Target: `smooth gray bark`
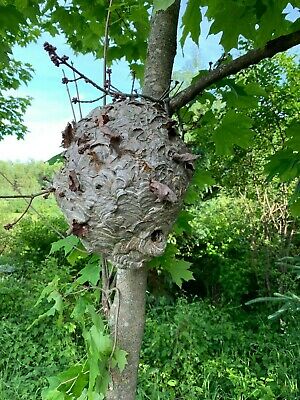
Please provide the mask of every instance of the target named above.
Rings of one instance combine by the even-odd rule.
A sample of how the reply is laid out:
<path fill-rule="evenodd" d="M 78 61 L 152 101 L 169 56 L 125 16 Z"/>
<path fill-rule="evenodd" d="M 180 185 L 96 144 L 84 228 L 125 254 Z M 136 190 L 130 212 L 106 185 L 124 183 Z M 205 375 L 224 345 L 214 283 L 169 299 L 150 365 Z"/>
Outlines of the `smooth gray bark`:
<path fill-rule="evenodd" d="M 112 331 L 117 330 L 117 342 L 119 347 L 128 352 L 128 363 L 125 369 L 121 374 L 116 368 L 112 376 L 112 384 L 106 398 L 109 400 L 134 400 L 136 396 L 136 391 L 139 357 L 144 330 L 145 314 L 145 306 L 147 275 L 147 270 L 145 266 L 136 270 L 118 270 L 116 286 L 117 292 L 111 311 L 111 321 Z M 174 4 L 165 11 L 156 13 L 152 18 L 144 80 L 143 94 L 157 98 L 163 96 L 170 86 L 170 82 L 176 50 L 177 36 L 177 29 L 179 13 L 180 0 L 176 0 Z M 121 298 L 118 304 L 118 294 Z M 119 305 L 119 312 L 115 311 Z M 116 325 L 116 314 L 118 316 Z"/>
<path fill-rule="evenodd" d="M 141 347 L 144 329 L 145 317 L 145 301 L 147 281 L 147 271 L 145 267 L 137 270 L 132 270 L 118 269 L 116 286 L 118 291 L 116 294 L 115 300 L 111 310 L 111 323 L 117 331 L 117 346 L 128 352 L 127 360 L 128 364 L 121 374 L 117 368 L 112 370 L 112 381 L 107 395 L 107 399 L 112 400 L 134 400 L 136 391 L 139 359 L 139 355 Z"/>
<path fill-rule="evenodd" d="M 157 12 L 152 18 L 151 25 L 151 29 L 149 37 L 143 89 L 143 94 L 156 98 L 160 98 L 169 90 L 175 54 L 176 56 L 177 38 L 177 30 L 180 2 L 181 1 L 177 0 L 165 11 Z"/>

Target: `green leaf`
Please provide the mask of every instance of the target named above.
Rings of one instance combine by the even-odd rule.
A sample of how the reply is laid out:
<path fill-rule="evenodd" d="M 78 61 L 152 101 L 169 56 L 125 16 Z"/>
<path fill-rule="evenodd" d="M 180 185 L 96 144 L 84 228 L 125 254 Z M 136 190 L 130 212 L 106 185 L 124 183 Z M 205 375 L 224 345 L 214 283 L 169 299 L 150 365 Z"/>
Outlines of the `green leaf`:
<path fill-rule="evenodd" d="M 57 399 L 64 399 L 62 400 L 77 398 L 81 395 L 88 382 L 88 375 L 86 372 L 86 363 L 84 364 L 78 364 L 71 367 L 55 376 L 48 378 L 49 384 L 49 388 L 41 393 L 44 400 Z"/>
<path fill-rule="evenodd" d="M 189 269 L 191 263 L 188 262 L 183 260 L 173 259 L 169 264 L 165 266 L 165 268 L 170 274 L 173 281 L 181 288 L 183 281 L 187 281 L 192 280 L 194 279 L 193 274 Z"/>
<path fill-rule="evenodd" d="M 63 393 L 55 389 L 54 390 L 44 389 L 42 392 L 42 399 L 45 400 L 64 400 L 65 398 Z"/>
<path fill-rule="evenodd" d="M 89 350 L 88 354 L 89 354 L 88 358 L 89 370 L 89 383 L 88 392 L 88 396 L 89 398 L 94 388 L 96 380 L 100 373 L 100 369 L 99 362 L 100 353 L 96 351 L 95 345 L 91 337 L 90 332 L 86 332 L 84 336 L 85 340 L 88 345 Z"/>
<path fill-rule="evenodd" d="M 206 15 L 212 23 L 210 30 L 210 34 L 214 34 L 223 33 L 220 42 L 227 53 L 233 48 L 237 48 L 239 40 L 241 36 L 252 42 L 255 47 L 261 46 L 273 38 L 287 33 L 293 29 L 291 22 L 286 20 L 283 11 L 287 4 L 285 0 L 268 1 L 256 0 L 248 0 L 244 2 L 233 0 L 203 0 L 201 3 L 202 6 L 208 6 Z"/>
<path fill-rule="evenodd" d="M 60 278 L 57 276 L 55 276 L 53 280 L 50 282 L 48 284 L 42 291 L 38 299 L 34 305 L 34 307 L 35 307 L 40 304 L 43 299 L 45 298 L 58 287 L 58 285 Z"/>
<path fill-rule="evenodd" d="M 265 169 L 268 174 L 267 180 L 270 181 L 274 176 L 278 175 L 281 181 L 284 182 L 290 181 L 296 177 L 300 176 L 300 154 L 288 148 L 276 152 L 270 159 L 269 163 L 266 165 Z"/>
<path fill-rule="evenodd" d="M 93 391 L 93 392 L 89 394 L 88 400 L 104 400 L 105 398 L 103 394 L 100 394 Z"/>
<path fill-rule="evenodd" d="M 175 1 L 176 0 L 154 0 L 153 3 L 154 7 L 154 11 L 156 12 L 161 10 L 165 10 L 171 6 Z"/>
<path fill-rule="evenodd" d="M 300 123 L 294 123 L 293 125 L 287 128 L 286 133 L 287 138 L 288 136 L 287 146 L 292 150 L 300 152 Z"/>
<path fill-rule="evenodd" d="M 75 247 L 79 245 L 80 241 L 80 239 L 74 235 L 70 235 L 63 239 L 61 239 L 53 243 L 52 243 L 51 247 L 50 254 L 52 254 L 62 249 L 64 249 L 64 251 L 65 255 L 69 254 L 74 248 Z"/>
<path fill-rule="evenodd" d="M 219 127 L 217 127 L 213 133 L 213 139 L 216 145 L 216 153 L 219 155 L 231 155 L 233 152 L 234 145 L 237 145 L 243 148 L 247 148 L 249 145 L 254 134 L 254 132 L 250 129 L 252 125 L 252 120 L 250 117 L 240 113 L 237 113 L 233 110 L 229 110 L 223 118 Z"/>
<path fill-rule="evenodd" d="M 48 298 L 47 298 L 49 302 L 54 301 L 54 304 L 52 308 L 60 314 L 62 313 L 63 309 L 63 299 L 61 294 L 56 290 L 54 290 L 49 294 Z"/>
<path fill-rule="evenodd" d="M 209 171 L 205 170 L 200 166 L 196 168 L 192 180 L 185 194 L 184 199 L 185 204 L 194 204 L 199 201 L 199 198 L 201 194 L 201 191 L 206 188 L 215 184 L 215 180 L 214 179 Z"/>
<path fill-rule="evenodd" d="M 135 76 L 136 80 L 137 78 L 141 84 L 143 79 L 144 73 L 144 64 L 142 64 L 132 63 L 130 66 L 130 70 L 134 72 Z"/>
<path fill-rule="evenodd" d="M 297 217 L 299 217 L 300 215 L 300 197 L 298 197 L 298 198 L 290 203 L 289 208 L 292 215 L 292 216 Z"/>
<path fill-rule="evenodd" d="M 223 96 L 223 102 L 225 102 L 229 108 L 248 109 L 255 108 L 258 106 L 258 102 L 261 97 L 263 97 L 263 93 L 266 94 L 262 88 L 258 85 L 248 83 L 247 85 L 238 84 L 232 79 L 225 79 L 220 82 L 218 86 L 222 87 L 222 83 L 228 86 L 231 90 L 224 93 Z"/>
<path fill-rule="evenodd" d="M 63 156 L 64 152 L 62 152 L 52 157 L 48 160 L 46 161 L 49 165 L 53 165 L 57 162 L 62 162 L 64 161 L 64 157 Z"/>
<path fill-rule="evenodd" d="M 97 349 L 97 351 L 101 353 L 106 355 L 110 355 L 112 350 L 112 341 L 109 335 L 105 335 L 102 331 L 99 331 L 95 325 L 93 325 L 90 330 L 90 334 L 93 341 Z"/>
<path fill-rule="evenodd" d="M 19 9 L 21 11 L 27 8 L 28 4 L 28 0 L 14 0 L 14 3 L 17 9 Z"/>
<path fill-rule="evenodd" d="M 90 304 L 86 296 L 80 296 L 77 300 L 75 304 L 74 308 L 70 316 L 75 320 L 78 321 L 83 321 L 84 319 L 84 315 L 86 312 L 88 305 Z"/>
<path fill-rule="evenodd" d="M 72 266 L 75 265 L 77 261 L 87 258 L 89 255 L 89 254 L 84 247 L 80 241 L 79 241 L 78 245 L 72 249 L 70 253 L 68 254 L 67 259 L 68 261 Z"/>
<path fill-rule="evenodd" d="M 201 7 L 200 9 L 201 2 L 198 0 L 189 0 L 187 4 L 185 12 L 182 18 L 182 25 L 183 29 L 182 34 L 180 41 L 182 48 L 189 34 L 196 45 L 200 44 L 199 43 L 200 31 L 200 25 L 202 20 Z"/>
<path fill-rule="evenodd" d="M 81 394 L 78 398 L 77 400 L 88 400 L 87 393 L 88 393 L 86 389 L 84 389 Z"/>
<path fill-rule="evenodd" d="M 192 273 L 189 269 L 191 263 L 178 259 L 175 257 L 178 252 L 178 250 L 175 245 L 174 245 L 169 242 L 163 255 L 158 257 L 153 258 L 147 265 L 151 268 L 158 268 L 160 267 L 165 270 L 169 272 L 173 281 L 180 287 L 182 286 L 182 282 L 194 279 Z"/>
<path fill-rule="evenodd" d="M 92 319 L 93 324 L 95 325 L 99 332 L 100 331 L 104 331 L 105 327 L 104 323 L 101 317 L 96 311 L 93 305 L 91 304 L 90 303 L 87 307 L 87 310 Z"/>
<path fill-rule="evenodd" d="M 99 258 L 97 262 L 89 262 L 86 267 L 85 267 L 80 271 L 80 275 L 81 275 L 76 281 L 76 283 L 81 284 L 88 282 L 95 286 L 98 282 L 100 278 L 100 265 Z"/>
<path fill-rule="evenodd" d="M 129 354 L 125 351 L 118 348 L 116 348 L 112 359 L 112 366 L 113 368 L 117 366 L 121 372 L 126 368 L 124 367 L 128 364 L 127 360 L 127 356 Z"/>
<path fill-rule="evenodd" d="M 188 233 L 192 232 L 192 228 L 189 222 L 190 220 L 191 222 L 192 217 L 191 213 L 185 210 L 181 210 L 178 216 L 175 224 L 172 231 L 177 234 L 182 234 L 183 232 Z"/>
<path fill-rule="evenodd" d="M 210 34 L 217 34 L 222 32 L 221 42 L 226 52 L 237 46 L 239 35 L 244 33 L 246 38 L 247 37 L 251 36 L 251 20 L 252 14 L 249 13 L 247 22 L 242 23 L 249 26 L 244 27 L 236 21 L 245 21 L 247 16 L 247 9 L 244 4 L 234 2 L 231 0 L 222 3 L 218 0 L 214 0 L 207 10 L 206 15 L 212 22 L 210 29 Z"/>
<path fill-rule="evenodd" d="M 207 187 L 211 186 L 215 184 L 215 180 L 214 179 L 211 175 L 211 172 L 203 169 L 204 168 L 198 167 L 200 168 L 196 168 L 196 169 L 193 176 L 191 184 L 195 185 L 201 190 Z"/>

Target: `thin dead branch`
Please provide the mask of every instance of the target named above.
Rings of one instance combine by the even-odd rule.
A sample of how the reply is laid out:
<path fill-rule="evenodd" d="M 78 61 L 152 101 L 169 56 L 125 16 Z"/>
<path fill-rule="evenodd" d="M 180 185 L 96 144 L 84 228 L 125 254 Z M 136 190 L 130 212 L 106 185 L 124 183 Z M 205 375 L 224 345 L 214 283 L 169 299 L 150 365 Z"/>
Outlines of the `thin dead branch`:
<path fill-rule="evenodd" d="M 109 4 L 107 12 L 107 16 L 105 26 L 104 44 L 103 55 L 103 87 L 109 90 L 109 88 L 107 80 L 107 55 L 109 44 L 109 27 L 111 11 L 112 1 L 114 0 L 109 0 Z M 103 100 L 103 106 L 107 105 L 106 104 L 106 95 L 104 95 Z"/>

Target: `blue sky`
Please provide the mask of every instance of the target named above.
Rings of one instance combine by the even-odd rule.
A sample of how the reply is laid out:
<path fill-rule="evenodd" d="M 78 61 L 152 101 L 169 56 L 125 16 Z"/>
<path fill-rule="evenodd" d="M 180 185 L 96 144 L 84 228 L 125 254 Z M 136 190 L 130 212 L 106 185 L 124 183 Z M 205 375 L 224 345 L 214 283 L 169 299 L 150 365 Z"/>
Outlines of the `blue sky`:
<path fill-rule="evenodd" d="M 43 42 L 48 41 L 58 48 L 58 53 L 68 55 L 76 67 L 86 75 L 102 86 L 102 60 L 96 60 L 90 55 L 76 57 L 66 44 L 63 36 L 52 38 L 44 34 L 37 43 L 31 44 L 26 48 L 16 48 L 13 53 L 17 59 L 31 63 L 35 71 L 33 79 L 27 86 L 23 86 L 17 91 L 17 95 L 24 96 L 30 96 L 34 99 L 25 116 L 25 122 L 29 131 L 24 140 L 19 141 L 12 137 L 8 137 L 0 142 L 0 159 L 16 161 L 39 160 L 45 161 L 60 152 L 61 132 L 69 121 L 73 119 L 72 113 L 65 86 L 61 84 L 62 70 L 52 64 L 43 48 Z M 180 47 L 176 58 L 174 71 L 189 70 L 195 62 L 201 68 L 207 68 L 210 61 L 215 62 L 223 52 L 219 43 L 220 35 L 211 35 L 207 37 L 209 25 L 205 18 L 201 25 L 200 49 L 188 40 L 184 50 L 184 58 Z M 113 65 L 112 81 L 119 89 L 126 92 L 130 91 L 131 85 L 130 72 L 125 62 L 120 62 Z M 99 97 L 99 92 L 80 81 L 79 86 L 81 99 L 88 100 Z M 82 105 L 84 115 L 97 105 L 93 104 Z M 66 75 L 72 79 L 72 72 L 66 70 Z M 76 95 L 73 89 L 72 96 Z"/>
<path fill-rule="evenodd" d="M 30 62 L 35 70 L 34 76 L 28 86 L 23 86 L 17 91 L 17 95 L 24 96 L 30 96 L 34 99 L 25 116 L 25 123 L 29 130 L 24 140 L 19 141 L 12 137 L 6 137 L 0 144 L 0 160 L 25 161 L 33 159 L 38 160 L 46 160 L 61 152 L 61 132 L 69 121 L 73 119 L 72 113 L 65 86 L 61 84 L 62 70 L 52 64 L 43 48 L 43 42 L 48 41 L 58 48 L 58 53 L 68 55 L 73 62 L 75 67 L 102 86 L 102 60 L 96 60 L 90 55 L 76 57 L 66 44 L 63 36 L 53 38 L 44 34 L 36 43 L 31 44 L 26 48 L 15 48 L 14 53 L 15 57 L 25 62 Z M 210 61 L 216 61 L 223 51 L 219 43 L 220 36 L 212 35 L 206 38 L 209 26 L 207 21 L 202 22 L 201 44 L 201 51 L 189 40 L 184 50 L 184 57 L 179 47 L 174 70 L 190 69 L 196 59 L 200 67 L 207 67 Z M 131 81 L 130 72 L 125 62 L 120 62 L 113 65 L 112 81 L 115 86 L 126 92 L 130 91 Z M 84 101 L 99 97 L 99 92 L 87 85 L 79 82 L 80 96 Z M 82 105 L 83 114 L 87 114 L 98 103 Z M 65 71 L 68 77 L 72 78 L 72 71 Z M 75 96 L 74 90 L 71 96 Z"/>

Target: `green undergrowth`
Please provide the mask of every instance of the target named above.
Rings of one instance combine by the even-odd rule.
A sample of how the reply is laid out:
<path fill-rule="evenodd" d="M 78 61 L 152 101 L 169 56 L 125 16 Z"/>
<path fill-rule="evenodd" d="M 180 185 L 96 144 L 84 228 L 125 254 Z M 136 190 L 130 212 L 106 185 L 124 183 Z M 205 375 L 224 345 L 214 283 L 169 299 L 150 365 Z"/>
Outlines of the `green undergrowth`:
<path fill-rule="evenodd" d="M 280 320 L 269 322 L 265 314 L 244 311 L 240 308 L 214 307 L 209 302 L 197 301 L 190 303 L 181 298 L 174 306 L 162 305 L 149 310 L 146 325 L 146 331 L 140 367 L 140 378 L 138 400 L 146 399 L 227 400 L 274 400 L 299 400 L 300 356 L 299 329 L 296 322 L 292 320 L 287 324 Z"/>
<path fill-rule="evenodd" d="M 76 337 L 70 326 L 63 321 L 45 320 L 30 327 L 34 320 L 47 309 L 47 305 L 43 304 L 35 309 L 34 305 L 43 288 L 55 275 L 59 274 L 62 281 L 68 279 L 68 268 L 57 264 L 57 260 L 51 258 L 37 265 L 29 261 L 23 266 L 15 266 L 15 271 L 11 274 L 0 274 L 0 390 L 0 400 L 30 400 L 41 399 L 41 389 L 47 385 L 46 377 L 54 374 L 76 361 L 80 355 L 80 343 L 76 342 Z"/>
<path fill-rule="evenodd" d="M 230 399 L 234 400 L 255 399 L 267 400 L 271 399 L 294 400 L 299 398 L 298 387 L 300 372 L 299 328 L 292 319 L 288 324 L 278 321 L 268 322 L 266 313 L 252 309 L 231 308 L 212 305 L 207 301 L 179 299 L 173 304 L 167 304 L 162 299 L 159 303 L 149 301 L 144 342 L 141 360 L 138 399 L 184 399 L 188 400 L 199 399 Z M 43 312 L 46 305 L 42 303 L 39 308 L 32 308 L 42 289 L 55 275 L 59 275 L 62 282 L 68 281 L 70 274 L 70 267 L 59 264 L 55 258 L 50 258 L 38 265 L 34 263 L 27 263 L 27 274 L 21 268 L 10 274 L 2 274 L 0 281 L 0 294 L 1 298 L 0 311 L 0 400 L 36 400 L 41 398 L 41 390 L 48 385 L 46 378 L 55 374 L 76 363 L 82 355 L 82 345 L 80 337 L 69 323 L 48 318 L 29 328 L 34 319 Z"/>

